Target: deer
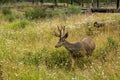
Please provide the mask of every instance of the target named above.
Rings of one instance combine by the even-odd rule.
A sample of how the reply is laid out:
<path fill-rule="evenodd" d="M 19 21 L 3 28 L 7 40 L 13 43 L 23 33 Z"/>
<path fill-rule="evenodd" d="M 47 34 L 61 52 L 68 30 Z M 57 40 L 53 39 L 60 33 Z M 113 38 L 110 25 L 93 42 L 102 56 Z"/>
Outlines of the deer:
<path fill-rule="evenodd" d="M 55 46 L 55 48 L 59 48 L 59 47 L 63 46 L 69 51 L 71 56 L 71 62 L 72 60 L 71 64 L 72 62 L 71 68 L 75 69 L 74 68 L 75 66 L 75 60 L 78 58 L 86 56 L 90 56 L 91 55 L 95 48 L 95 43 L 91 37 L 88 37 L 84 38 L 80 41 L 73 43 L 69 42 L 66 40 L 68 37 L 68 32 L 65 32 L 65 26 L 61 26 L 61 28 L 58 26 L 57 26 L 59 34 L 58 33 L 54 31 L 54 35 L 57 37 L 59 37 L 59 41 L 58 42 Z"/>

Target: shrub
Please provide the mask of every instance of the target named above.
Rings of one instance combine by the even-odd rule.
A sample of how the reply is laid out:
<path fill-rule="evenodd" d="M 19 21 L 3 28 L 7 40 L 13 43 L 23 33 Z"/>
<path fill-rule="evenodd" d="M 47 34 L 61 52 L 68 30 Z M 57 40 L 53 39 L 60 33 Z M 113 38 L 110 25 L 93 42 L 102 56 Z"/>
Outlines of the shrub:
<path fill-rule="evenodd" d="M 12 14 L 12 11 L 8 8 L 3 8 L 2 11 L 3 14 L 6 15 Z"/>
<path fill-rule="evenodd" d="M 25 11 L 25 17 L 27 17 L 29 19 L 34 19 L 45 18 L 47 14 L 46 12 L 46 8 L 33 8 L 31 11 L 30 9 Z"/>
<path fill-rule="evenodd" d="M 81 8 L 78 6 L 70 6 L 65 9 L 65 13 L 69 15 L 72 14 L 77 14 L 81 13 Z"/>
<path fill-rule="evenodd" d="M 110 53 L 114 53 L 111 55 L 113 55 L 117 54 L 119 47 L 119 45 L 117 41 L 111 37 L 108 37 L 106 42 L 105 46 L 97 50 L 98 54 L 97 54 L 96 58 L 99 58 L 102 62 L 106 61 L 107 54 L 108 55 L 110 55 Z"/>
<path fill-rule="evenodd" d="M 108 37 L 105 45 L 103 49 L 104 51 L 104 53 L 112 52 L 116 52 L 117 51 L 119 46 L 118 41 L 117 41 L 111 37 Z"/>
<path fill-rule="evenodd" d="M 93 31 L 91 27 L 87 27 L 89 28 L 86 30 L 86 35 L 90 36 L 93 35 Z"/>
<path fill-rule="evenodd" d="M 56 16 L 62 16 L 60 15 L 64 16 L 64 14 L 68 15 L 75 14 L 79 14 L 81 12 L 81 8 L 78 6 L 70 6 L 66 8 L 56 8 L 53 10 L 54 9 L 50 9 L 43 7 L 39 7 L 41 8 L 37 7 L 33 8 L 34 9 L 29 9 L 25 11 L 25 17 L 29 19 L 35 19 L 46 18 L 50 18 Z"/>
<path fill-rule="evenodd" d="M 15 16 L 11 14 L 10 15 L 6 15 L 7 20 L 11 22 L 15 20 Z"/>
<path fill-rule="evenodd" d="M 47 48 L 43 48 L 42 50 L 41 48 L 41 51 L 36 53 L 28 52 L 23 58 L 24 64 L 31 64 L 35 65 L 44 64 L 45 62 L 45 60 L 48 55 L 47 56 L 48 51 Z"/>
<path fill-rule="evenodd" d="M 18 16 L 19 14 L 16 14 L 11 11 L 9 8 L 4 8 L 2 9 L 2 12 L 5 15 L 5 19 L 6 19 L 11 22 L 14 21 L 16 18 L 19 18 L 19 16 Z M 20 16 L 21 17 L 21 16 Z"/>
<path fill-rule="evenodd" d="M 23 59 L 22 59 L 24 63 L 24 64 L 35 65 L 42 65 L 42 64 L 46 65 L 46 67 L 51 69 L 54 68 L 64 68 L 68 70 L 72 69 L 71 68 L 71 63 L 72 65 L 70 56 L 69 52 L 64 49 L 61 48 L 60 50 L 56 50 L 50 51 L 46 48 L 42 48 L 44 49 L 41 49 L 41 51 L 37 53 L 28 52 L 27 55 L 25 55 Z M 75 63 L 76 66 L 82 69 L 84 68 L 84 65 L 88 65 L 86 66 L 90 65 L 90 60 L 88 58 L 82 57 L 81 58 L 76 60 Z"/>
<path fill-rule="evenodd" d="M 70 55 L 69 57 L 68 52 L 65 51 L 67 50 L 58 51 L 60 50 L 55 50 L 51 52 L 46 49 L 48 48 L 45 48 L 41 49 L 41 51 L 37 53 L 34 54 L 30 52 L 26 53 L 28 54 L 24 56 L 26 57 L 23 58 L 24 63 L 26 64 L 30 64 L 37 65 L 44 64 L 48 67 L 46 68 L 70 68 Z"/>
<path fill-rule="evenodd" d="M 108 37 L 107 39 L 106 48 L 110 51 L 116 51 L 117 50 L 119 46 L 117 41 L 111 37 Z"/>
<path fill-rule="evenodd" d="M 24 63 L 24 64 L 28 64 L 31 65 L 31 64 L 35 65 L 39 65 L 41 58 L 41 54 L 36 54 L 38 53 L 34 54 L 32 52 L 28 52 L 23 59 Z"/>
<path fill-rule="evenodd" d="M 55 50 L 50 53 L 51 55 L 50 56 L 46 58 L 46 66 L 49 68 L 57 68 L 55 67 L 64 68 L 62 67 L 69 69 L 70 67 L 70 63 L 71 65 L 70 61 L 70 57 L 67 51 L 65 50 L 59 50 L 61 51 L 57 50 Z"/>
<path fill-rule="evenodd" d="M 18 29 L 25 28 L 26 26 L 30 24 L 31 23 L 27 20 L 21 20 L 18 22 L 14 22 L 6 25 L 5 28 Z"/>
<path fill-rule="evenodd" d="M 25 28 L 27 24 L 28 26 L 29 22 L 30 21 L 25 20 L 21 20 L 18 24 L 18 27 L 21 28 Z"/>
<path fill-rule="evenodd" d="M 56 50 L 50 51 L 46 48 L 42 48 L 44 49 L 41 49 L 41 51 L 37 53 L 28 52 L 27 55 L 25 55 L 23 59 L 22 59 L 24 63 L 24 64 L 35 65 L 42 65 L 42 64 L 46 65 L 46 67 L 51 69 L 54 68 L 65 68 L 66 70 L 70 70 L 71 68 L 71 63 L 72 65 L 70 56 L 69 52 L 64 49 L 61 48 L 60 50 Z M 82 57 L 84 58 L 80 57 L 82 58 L 76 60 L 75 63 L 75 65 L 82 69 L 84 68 L 84 65 L 88 65 L 86 66 L 90 65 L 90 60 L 86 58 Z"/>
<path fill-rule="evenodd" d="M 101 60 L 100 61 L 103 63 L 106 61 L 107 52 L 105 47 L 101 48 L 97 50 L 98 54 L 94 57 Z"/>

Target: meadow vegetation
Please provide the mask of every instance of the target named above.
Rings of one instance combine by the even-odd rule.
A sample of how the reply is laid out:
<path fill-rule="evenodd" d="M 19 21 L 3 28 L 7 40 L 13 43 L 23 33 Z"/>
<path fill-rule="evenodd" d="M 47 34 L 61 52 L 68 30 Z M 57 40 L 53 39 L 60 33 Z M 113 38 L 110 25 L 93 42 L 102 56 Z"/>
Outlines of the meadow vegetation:
<path fill-rule="evenodd" d="M 55 80 L 119 80 L 120 78 L 120 14 L 118 13 L 104 13 L 84 14 L 80 14 L 80 8 L 71 6 L 73 7 L 71 7 L 62 9 L 58 8 L 54 8 L 54 10 L 43 8 L 39 8 L 29 7 L 24 7 L 23 9 L 17 8 L 12 8 L 8 9 L 0 7 L 0 80 Z M 54 47 L 58 40 L 53 34 L 53 31 L 58 29 L 55 27 L 58 25 L 65 25 L 69 34 L 68 41 L 73 42 L 79 41 L 83 39 L 83 38 L 87 36 L 91 36 L 94 40 L 96 45 L 96 48 L 92 55 L 88 58 L 80 58 L 80 59 L 76 61 L 77 66 L 75 70 L 73 71 L 71 70 L 71 66 L 70 53 L 63 47 L 57 49 Z M 118 23 L 112 24 L 113 23 L 108 23 L 103 27 L 98 29 L 93 26 L 93 22 L 100 20 L 98 21 L 103 21 L 110 20 L 108 21 L 114 20 L 118 21 Z"/>

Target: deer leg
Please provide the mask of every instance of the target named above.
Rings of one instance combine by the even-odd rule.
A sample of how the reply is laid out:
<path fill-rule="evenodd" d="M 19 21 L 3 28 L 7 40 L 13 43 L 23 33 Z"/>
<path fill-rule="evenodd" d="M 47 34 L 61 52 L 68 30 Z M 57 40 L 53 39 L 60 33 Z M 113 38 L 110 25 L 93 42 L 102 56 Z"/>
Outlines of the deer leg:
<path fill-rule="evenodd" d="M 78 53 L 83 57 L 85 57 L 87 54 L 88 53 L 84 50 L 82 50 Z"/>
<path fill-rule="evenodd" d="M 74 70 L 75 68 L 75 61 L 71 56 L 71 70 Z"/>

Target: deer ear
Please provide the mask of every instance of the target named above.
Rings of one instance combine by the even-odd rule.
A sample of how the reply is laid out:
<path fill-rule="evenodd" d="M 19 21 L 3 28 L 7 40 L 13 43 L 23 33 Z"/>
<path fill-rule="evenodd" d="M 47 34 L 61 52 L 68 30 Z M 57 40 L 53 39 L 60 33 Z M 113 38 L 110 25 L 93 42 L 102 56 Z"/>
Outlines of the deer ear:
<path fill-rule="evenodd" d="M 68 31 L 63 37 L 63 38 L 67 38 L 68 36 Z"/>

